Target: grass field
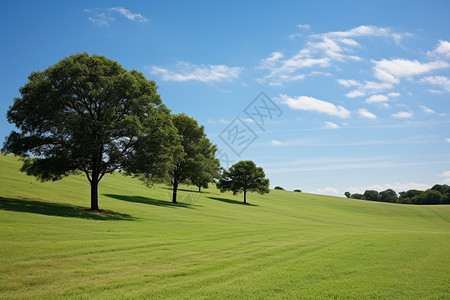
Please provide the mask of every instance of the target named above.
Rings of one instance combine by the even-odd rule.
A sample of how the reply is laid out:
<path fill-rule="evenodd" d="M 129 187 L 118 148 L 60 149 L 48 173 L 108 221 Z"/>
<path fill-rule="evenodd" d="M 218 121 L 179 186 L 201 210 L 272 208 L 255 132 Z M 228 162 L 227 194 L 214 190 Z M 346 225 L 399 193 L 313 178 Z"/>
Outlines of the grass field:
<path fill-rule="evenodd" d="M 89 185 L 85 177 L 72 177 L 56 183 L 40 183 L 18 171 L 20 164 L 13 156 L 0 156 L 0 298 L 100 298 L 245 299 L 348 299 L 450 299 L 450 206 L 417 206 L 364 201 L 302 193 L 272 190 L 268 195 L 249 194 L 250 205 L 242 205 L 242 195 L 236 196 L 211 188 L 199 194 L 188 190 L 195 188 L 186 186 L 180 193 L 181 205 L 170 205 L 170 188 L 159 186 L 149 189 L 136 180 L 118 174 L 105 177 L 100 184 L 100 208 L 118 213 L 98 215 L 80 209 L 89 207 Z"/>

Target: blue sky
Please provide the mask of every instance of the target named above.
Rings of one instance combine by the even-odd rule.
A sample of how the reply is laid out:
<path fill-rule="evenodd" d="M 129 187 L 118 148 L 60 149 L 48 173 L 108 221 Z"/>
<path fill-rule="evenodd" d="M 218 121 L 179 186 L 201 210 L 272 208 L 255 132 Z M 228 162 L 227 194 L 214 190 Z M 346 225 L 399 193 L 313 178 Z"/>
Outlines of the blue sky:
<path fill-rule="evenodd" d="M 398 192 L 413 188 L 426 189 L 437 183 L 450 183 L 450 1 L 283 1 L 229 1 L 225 3 L 200 1 L 1 1 L 0 6 L 1 21 L 0 76 L 0 137 L 6 136 L 14 127 L 6 121 L 5 113 L 32 71 L 45 69 L 65 57 L 78 52 L 103 55 L 118 62 L 125 68 L 138 70 L 157 82 L 163 101 L 174 113 L 185 112 L 204 125 L 209 138 L 220 147 L 219 157 L 225 167 L 240 160 L 249 159 L 263 167 L 273 186 L 331 195 L 343 195 L 344 191 L 361 192 L 369 188 L 380 190 L 392 188 Z"/>

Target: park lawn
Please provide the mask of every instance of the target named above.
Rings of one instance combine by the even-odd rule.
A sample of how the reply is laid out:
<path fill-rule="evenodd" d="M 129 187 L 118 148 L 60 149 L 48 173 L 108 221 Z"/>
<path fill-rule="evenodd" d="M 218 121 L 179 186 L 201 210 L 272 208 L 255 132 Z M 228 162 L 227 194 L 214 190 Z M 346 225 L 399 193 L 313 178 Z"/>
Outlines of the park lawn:
<path fill-rule="evenodd" d="M 0 157 L 0 298 L 83 298 L 212 299 L 288 299 L 450 299 L 450 205 L 419 206 L 373 202 L 311 194 L 274 190 L 265 195 L 248 194 L 249 205 L 242 205 L 242 195 L 235 196 L 211 188 L 198 193 L 194 187 L 183 186 L 179 196 L 181 205 L 171 205 L 171 188 L 161 185 L 148 188 L 135 179 L 117 174 L 104 177 L 99 186 L 99 208 L 113 212 L 108 214 L 95 214 L 79 209 L 89 207 L 89 185 L 85 176 L 73 176 L 58 182 L 40 183 L 18 171 L 21 162 L 8 155 Z"/>

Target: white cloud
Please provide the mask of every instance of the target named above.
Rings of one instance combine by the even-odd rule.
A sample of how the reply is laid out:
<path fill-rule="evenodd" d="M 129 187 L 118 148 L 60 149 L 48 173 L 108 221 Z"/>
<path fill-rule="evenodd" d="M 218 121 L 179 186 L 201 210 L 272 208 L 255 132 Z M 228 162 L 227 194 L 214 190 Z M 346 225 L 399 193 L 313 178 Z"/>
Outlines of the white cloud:
<path fill-rule="evenodd" d="M 442 172 L 441 176 L 446 177 L 450 177 L 450 171 L 447 171 L 443 173 Z"/>
<path fill-rule="evenodd" d="M 445 91 L 450 93 L 450 79 L 444 76 L 427 76 L 429 77 L 425 77 L 420 80 L 421 83 L 426 83 L 434 85 L 442 89 L 440 90 L 429 90 L 433 93 L 441 94 Z"/>
<path fill-rule="evenodd" d="M 358 114 L 362 117 L 371 119 L 375 119 L 377 118 L 376 115 L 375 115 L 367 110 L 363 108 L 358 110 Z"/>
<path fill-rule="evenodd" d="M 146 22 L 149 20 L 138 13 L 134 13 L 122 7 L 114 7 L 110 8 L 86 9 L 84 11 L 90 14 L 90 16 L 88 19 L 96 25 L 99 26 L 109 27 L 111 23 L 115 21 L 114 15 L 120 15 L 132 21 L 139 22 Z"/>
<path fill-rule="evenodd" d="M 450 138 L 446 138 L 446 141 L 450 143 Z"/>
<path fill-rule="evenodd" d="M 331 129 L 338 129 L 339 127 L 338 125 L 332 122 L 325 122 L 324 128 Z"/>
<path fill-rule="evenodd" d="M 344 79 L 340 79 L 339 78 L 338 83 L 344 86 L 345 87 L 360 86 L 360 83 L 355 80 L 352 79 L 348 80 Z"/>
<path fill-rule="evenodd" d="M 421 105 L 420 104 L 420 109 L 421 107 L 423 111 L 427 114 L 434 114 L 435 112 L 435 111 L 425 106 Z"/>
<path fill-rule="evenodd" d="M 380 103 L 389 101 L 389 98 L 387 96 L 383 95 L 376 94 L 378 95 L 373 95 L 366 99 L 365 102 L 368 103 Z"/>
<path fill-rule="evenodd" d="M 271 143 L 271 145 L 278 146 L 283 145 L 283 143 L 277 140 L 272 140 Z"/>
<path fill-rule="evenodd" d="M 350 98 L 361 97 L 366 95 L 383 91 L 383 90 L 392 88 L 393 84 L 386 82 L 380 82 L 368 81 L 361 83 L 355 80 L 337 80 L 340 84 L 347 87 L 355 86 L 358 88 L 347 93 L 346 92 L 346 97 Z M 389 93 L 388 96 L 395 97 L 401 95 L 398 93 Z"/>
<path fill-rule="evenodd" d="M 383 28 L 375 26 L 364 26 L 364 25 L 352 29 L 347 31 L 342 31 L 330 32 L 326 34 L 325 35 L 325 36 L 336 37 L 341 37 L 348 38 L 352 37 L 371 36 L 382 36 L 387 37 L 392 36 L 391 30 L 388 28 Z"/>
<path fill-rule="evenodd" d="M 433 56 L 440 55 L 448 57 L 450 56 L 450 42 L 441 40 L 437 46 L 433 51 L 427 53 L 429 55 Z"/>
<path fill-rule="evenodd" d="M 316 192 L 320 194 L 332 195 L 336 196 L 340 196 L 341 194 L 341 193 L 338 189 L 331 187 L 327 187 L 323 189 L 317 189 Z"/>
<path fill-rule="evenodd" d="M 411 118 L 413 115 L 413 113 L 409 112 L 401 111 L 403 112 L 399 112 L 391 115 L 394 117 L 397 118 Z"/>
<path fill-rule="evenodd" d="M 348 118 L 350 115 L 350 111 L 341 106 L 336 106 L 330 102 L 325 101 L 311 97 L 305 96 L 294 97 L 290 97 L 286 95 L 280 94 L 280 96 L 277 100 L 282 103 L 286 104 L 292 109 L 296 110 L 313 111 L 339 117 L 340 118 Z"/>
<path fill-rule="evenodd" d="M 297 28 L 302 29 L 308 30 L 312 28 L 311 27 L 309 24 L 301 24 L 297 25 Z"/>
<path fill-rule="evenodd" d="M 332 66 L 337 62 L 358 61 L 363 59 L 354 53 L 360 48 L 360 44 L 354 39 L 361 37 L 384 37 L 398 40 L 402 35 L 392 33 L 391 29 L 372 26 L 360 26 L 346 31 L 342 31 L 330 32 L 322 34 L 314 34 L 309 36 L 305 46 L 294 55 L 283 60 L 280 52 L 273 52 L 278 54 L 275 58 L 273 54 L 269 57 L 261 60 L 259 69 L 267 69 L 269 74 L 257 79 L 260 83 L 270 82 L 268 83 L 273 86 L 280 86 L 287 82 L 299 80 L 305 78 L 297 73 L 304 68 L 324 68 Z M 299 29 L 310 29 L 309 25 L 299 25 Z M 291 34 L 292 39 L 300 34 Z"/>
<path fill-rule="evenodd" d="M 319 67 L 327 67 L 330 63 L 330 59 L 326 58 L 311 58 L 300 53 L 288 59 L 282 60 L 283 54 L 279 52 L 273 52 L 271 56 L 260 61 L 259 69 L 266 69 L 270 71 L 270 73 L 262 78 L 257 79 L 262 83 L 268 81 L 271 86 L 279 86 L 286 82 L 291 82 L 304 79 L 305 74 L 298 74 L 298 71 L 306 68 Z"/>
<path fill-rule="evenodd" d="M 345 97 L 352 98 L 361 97 L 366 95 L 366 93 L 364 91 L 360 90 L 354 90 L 352 91 L 351 91 L 345 94 L 347 96 Z"/>
<path fill-rule="evenodd" d="M 379 80 L 393 84 L 399 83 L 401 78 L 407 78 L 411 77 L 415 75 L 420 75 L 431 71 L 437 69 L 447 68 L 450 65 L 446 62 L 442 61 L 438 61 L 426 63 L 422 63 L 416 60 L 399 59 L 395 59 L 391 60 L 384 59 L 379 61 L 373 61 L 375 65 L 374 68 L 374 76 Z"/>
<path fill-rule="evenodd" d="M 397 97 L 401 96 L 400 95 L 400 93 L 396 92 L 389 92 L 387 96 L 392 98 Z"/>
<path fill-rule="evenodd" d="M 138 13 L 132 13 L 128 10 L 122 7 L 114 7 L 110 9 L 110 10 L 114 12 L 117 12 L 122 15 L 128 19 L 132 21 L 143 22 L 147 22 L 148 20 L 140 14 Z"/>
<path fill-rule="evenodd" d="M 175 66 L 173 71 L 168 69 L 155 66 L 152 66 L 150 70 L 151 74 L 161 76 L 162 80 L 182 82 L 187 81 L 198 81 L 208 83 L 213 82 L 230 81 L 237 78 L 244 68 L 238 67 L 229 67 L 225 65 L 196 65 L 186 62 L 178 62 Z"/>

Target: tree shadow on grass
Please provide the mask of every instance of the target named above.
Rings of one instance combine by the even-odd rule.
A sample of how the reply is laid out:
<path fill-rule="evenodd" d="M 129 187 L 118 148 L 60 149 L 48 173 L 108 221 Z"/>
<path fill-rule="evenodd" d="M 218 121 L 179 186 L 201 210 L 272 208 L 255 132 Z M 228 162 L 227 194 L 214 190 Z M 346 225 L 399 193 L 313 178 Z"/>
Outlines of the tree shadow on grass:
<path fill-rule="evenodd" d="M 223 202 L 232 204 L 236 204 L 248 206 L 257 206 L 259 205 L 248 203 L 244 203 L 243 201 L 239 201 L 231 199 L 215 197 L 207 197 L 210 199 Z"/>
<path fill-rule="evenodd" d="M 140 203 L 145 204 L 157 206 L 176 208 L 180 207 L 185 208 L 193 209 L 193 208 L 190 204 L 184 203 L 180 203 L 174 204 L 170 202 L 151 198 L 140 196 L 129 196 L 125 195 L 109 194 L 102 194 L 105 196 L 119 200 L 130 202 Z"/>
<path fill-rule="evenodd" d="M 192 190 L 185 188 L 178 188 L 177 191 L 192 192 L 198 193 L 198 188 L 192 189 Z M 164 189 L 172 191 L 173 189 L 173 187 L 161 187 Z M 200 192 L 202 193 L 205 191 L 203 190 Z"/>
<path fill-rule="evenodd" d="M 0 197 L 0 210 L 6 210 L 10 211 L 34 213 L 39 214 L 53 216 L 67 217 L 88 219 L 95 220 L 135 220 L 131 215 L 107 211 L 99 212 L 92 212 L 84 208 L 79 207 L 67 204 L 58 203 L 24 197 L 14 198 Z"/>

